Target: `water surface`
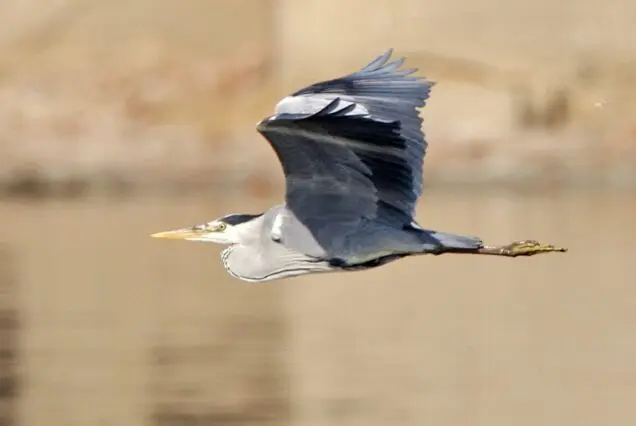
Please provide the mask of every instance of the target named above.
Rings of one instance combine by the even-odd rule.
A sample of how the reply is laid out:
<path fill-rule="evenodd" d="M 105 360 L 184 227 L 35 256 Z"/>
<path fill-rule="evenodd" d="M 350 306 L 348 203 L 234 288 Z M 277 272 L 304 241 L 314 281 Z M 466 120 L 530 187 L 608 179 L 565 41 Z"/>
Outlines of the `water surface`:
<path fill-rule="evenodd" d="M 14 377 L 14 392 L 0 392 L 0 423 L 11 426 L 260 425 L 324 426 L 447 425 L 520 426 L 632 424 L 636 421 L 636 197 L 623 194 L 522 194 L 511 192 L 460 193 L 428 190 L 417 217 L 428 228 L 482 236 L 487 242 L 501 243 L 530 238 L 570 247 L 568 254 L 516 259 L 452 255 L 409 258 L 369 272 L 315 276 L 261 285 L 247 284 L 229 277 L 220 265 L 218 246 L 150 239 L 151 232 L 202 222 L 229 212 L 257 211 L 277 201 L 201 195 L 193 198 L 61 201 L 6 201 L 0 204 L 0 313 L 15 320 L 1 321 L 2 377 Z"/>

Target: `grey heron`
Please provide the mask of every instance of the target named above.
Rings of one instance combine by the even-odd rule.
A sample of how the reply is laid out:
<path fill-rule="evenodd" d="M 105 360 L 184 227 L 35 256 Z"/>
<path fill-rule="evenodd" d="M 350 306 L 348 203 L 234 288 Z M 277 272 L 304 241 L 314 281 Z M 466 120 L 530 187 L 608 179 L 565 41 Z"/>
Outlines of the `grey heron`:
<path fill-rule="evenodd" d="M 227 245 L 221 255 L 224 266 L 232 276 L 250 282 L 261 282 L 320 272 L 353 271 L 374 268 L 407 256 L 427 254 L 463 253 L 515 257 L 567 250 L 532 240 L 519 241 L 500 246 L 486 246 L 480 238 L 424 229 L 414 219 L 416 204 L 423 191 L 423 161 L 427 149 L 419 109 L 425 105 L 434 83 L 413 75 L 418 69 L 400 69 L 406 58 L 390 61 L 391 49 L 358 71 L 339 78 L 316 83 L 295 92 L 278 103 L 274 114 L 257 123 L 257 130 L 268 141 L 278 158 L 285 176 L 285 201 L 259 214 L 232 214 L 199 225 L 153 234 L 153 237 L 217 243 Z"/>

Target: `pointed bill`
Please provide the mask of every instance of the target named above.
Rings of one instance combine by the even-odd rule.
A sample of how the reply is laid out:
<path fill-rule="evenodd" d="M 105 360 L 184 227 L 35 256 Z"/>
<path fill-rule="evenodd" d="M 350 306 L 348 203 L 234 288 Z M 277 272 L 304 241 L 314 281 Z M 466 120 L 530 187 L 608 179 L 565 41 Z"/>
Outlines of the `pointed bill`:
<path fill-rule="evenodd" d="M 191 228 L 183 228 L 179 229 L 160 232 L 149 235 L 153 238 L 172 239 L 182 240 L 186 239 L 200 236 L 201 232 L 200 231 L 196 231 Z"/>

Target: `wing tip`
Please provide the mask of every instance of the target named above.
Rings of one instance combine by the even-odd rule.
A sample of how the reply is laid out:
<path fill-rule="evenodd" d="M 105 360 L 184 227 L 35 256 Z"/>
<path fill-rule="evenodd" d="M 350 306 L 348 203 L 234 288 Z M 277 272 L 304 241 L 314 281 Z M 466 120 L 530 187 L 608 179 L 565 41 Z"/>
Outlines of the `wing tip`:
<path fill-rule="evenodd" d="M 392 56 L 394 52 L 394 47 L 390 47 L 386 50 L 380 55 L 376 57 L 365 66 L 364 69 L 372 68 L 376 69 L 381 67 L 385 65 L 387 62 Z"/>
<path fill-rule="evenodd" d="M 388 62 L 391 58 L 394 52 L 394 47 L 390 47 L 383 53 L 376 57 L 360 70 L 363 71 L 375 71 L 384 67 L 387 66 Z"/>
<path fill-rule="evenodd" d="M 404 69 L 398 69 L 406 63 L 408 58 L 404 56 L 395 57 L 392 61 L 391 59 L 395 51 L 394 47 L 390 47 L 385 50 L 383 54 L 379 55 L 365 66 L 360 69 L 357 73 L 371 72 L 372 73 L 378 73 L 397 74 L 402 77 L 411 76 L 421 70 L 419 68 L 415 67 Z M 419 80 L 426 80 L 426 78 L 421 76 L 413 76 L 412 78 Z"/>

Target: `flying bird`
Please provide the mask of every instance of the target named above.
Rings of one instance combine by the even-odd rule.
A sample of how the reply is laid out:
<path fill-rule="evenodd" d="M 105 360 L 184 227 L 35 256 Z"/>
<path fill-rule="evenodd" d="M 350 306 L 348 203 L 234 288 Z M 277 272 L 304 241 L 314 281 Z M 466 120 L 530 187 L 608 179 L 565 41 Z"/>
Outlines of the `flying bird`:
<path fill-rule="evenodd" d="M 517 257 L 567 250 L 532 240 L 517 241 L 503 246 L 486 246 L 481 238 L 425 229 L 414 220 L 416 205 L 423 191 L 423 162 L 427 147 L 419 111 L 425 104 L 435 83 L 413 75 L 418 69 L 400 69 L 406 58 L 391 61 L 391 49 L 358 71 L 338 78 L 313 84 L 295 92 L 278 103 L 273 114 L 259 122 L 256 128 L 269 143 L 280 161 L 285 177 L 284 202 L 258 214 L 232 214 L 199 225 L 153 234 L 153 237 L 217 243 L 227 245 L 221 254 L 222 263 L 231 276 L 250 282 L 262 282 L 314 273 L 363 270 L 377 267 L 412 255 L 457 253 Z"/>

